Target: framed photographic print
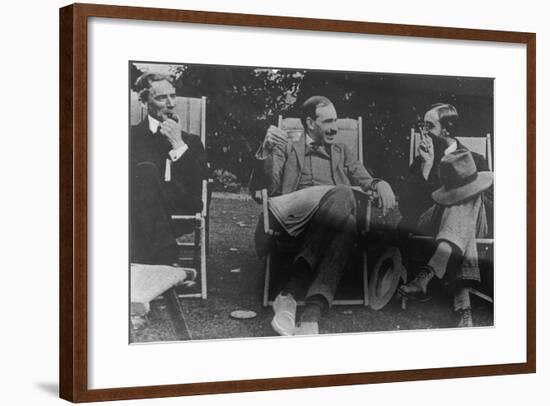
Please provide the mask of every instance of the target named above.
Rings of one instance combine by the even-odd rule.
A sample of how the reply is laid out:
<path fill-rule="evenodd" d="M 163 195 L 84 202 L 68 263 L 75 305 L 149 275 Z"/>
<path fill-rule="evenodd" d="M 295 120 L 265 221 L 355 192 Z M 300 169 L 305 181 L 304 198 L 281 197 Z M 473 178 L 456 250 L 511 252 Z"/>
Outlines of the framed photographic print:
<path fill-rule="evenodd" d="M 527 33 L 81 4 L 60 9 L 60 397 L 75 402 L 298 388 L 535 372 L 535 34 Z"/>

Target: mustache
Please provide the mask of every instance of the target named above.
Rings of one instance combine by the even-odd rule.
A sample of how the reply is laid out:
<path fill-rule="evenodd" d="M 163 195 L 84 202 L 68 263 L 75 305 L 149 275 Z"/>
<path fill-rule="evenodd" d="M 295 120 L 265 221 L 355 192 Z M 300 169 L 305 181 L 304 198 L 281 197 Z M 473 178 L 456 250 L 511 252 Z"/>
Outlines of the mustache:
<path fill-rule="evenodd" d="M 327 132 L 326 131 L 326 135 L 328 135 L 332 136 L 337 134 L 337 131 L 335 130 L 331 130 Z"/>
<path fill-rule="evenodd" d="M 170 110 L 168 110 L 162 114 L 163 121 L 170 119 L 176 122 L 179 122 L 179 118 L 175 113 L 174 111 Z"/>

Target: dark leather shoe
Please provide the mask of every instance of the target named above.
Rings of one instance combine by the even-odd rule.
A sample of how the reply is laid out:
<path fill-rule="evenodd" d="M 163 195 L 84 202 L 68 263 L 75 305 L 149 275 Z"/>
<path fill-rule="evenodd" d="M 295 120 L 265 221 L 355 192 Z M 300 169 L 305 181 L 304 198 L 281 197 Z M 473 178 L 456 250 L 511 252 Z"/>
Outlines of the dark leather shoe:
<path fill-rule="evenodd" d="M 459 320 L 458 327 L 474 327 L 474 326 L 471 309 L 467 308 L 469 309 L 462 309 L 458 311 L 460 319 Z"/>
<path fill-rule="evenodd" d="M 435 274 L 433 268 L 429 266 L 423 266 L 417 276 L 410 282 L 404 285 L 400 286 L 399 292 L 402 296 L 419 301 L 424 302 L 429 300 L 432 298 L 427 293 L 427 288 L 429 283 Z"/>

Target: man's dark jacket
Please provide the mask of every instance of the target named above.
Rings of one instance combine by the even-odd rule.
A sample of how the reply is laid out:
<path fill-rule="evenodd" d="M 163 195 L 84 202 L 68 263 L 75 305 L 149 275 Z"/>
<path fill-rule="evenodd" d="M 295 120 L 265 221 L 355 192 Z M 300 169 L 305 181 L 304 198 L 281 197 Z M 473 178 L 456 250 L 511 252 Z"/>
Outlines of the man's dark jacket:
<path fill-rule="evenodd" d="M 164 135 L 160 133 L 153 134 L 149 128 L 148 118 L 130 129 L 130 159 L 131 239 L 131 261 L 141 263 L 171 264 L 177 257 L 177 247 L 174 240 L 183 233 L 189 232 L 188 225 L 180 222 L 176 224 L 169 218 L 173 214 L 194 214 L 202 209 L 203 205 L 201 198 L 202 180 L 207 177 L 206 153 L 198 136 L 182 133 L 183 140 L 189 149 L 177 160 L 170 163 L 170 181 L 165 181 L 166 160 L 169 159 L 170 144 Z"/>
<path fill-rule="evenodd" d="M 176 161 L 171 163 L 171 183 L 180 191 L 200 198 L 202 189 L 202 180 L 208 178 L 208 170 L 205 150 L 199 137 L 198 136 L 182 132 L 182 139 L 188 146 L 188 150 Z M 130 156 L 132 170 L 139 162 L 152 162 L 159 170 L 159 175 L 164 178 L 166 159 L 169 158 L 169 152 L 172 148 L 171 145 L 163 134 L 152 134 L 149 128 L 149 122 L 147 118 L 135 126 L 132 126 L 130 136 L 131 151 Z"/>

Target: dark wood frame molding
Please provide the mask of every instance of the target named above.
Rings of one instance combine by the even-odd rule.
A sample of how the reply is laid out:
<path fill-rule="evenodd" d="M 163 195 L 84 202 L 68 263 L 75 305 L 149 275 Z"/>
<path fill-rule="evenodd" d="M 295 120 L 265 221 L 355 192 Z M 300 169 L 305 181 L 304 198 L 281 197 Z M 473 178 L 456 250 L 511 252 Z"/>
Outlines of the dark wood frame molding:
<path fill-rule="evenodd" d="M 84 4 L 74 4 L 60 9 L 60 260 L 60 397 L 73 402 L 84 402 L 267 390 L 330 386 L 512 374 L 533 373 L 536 369 L 536 147 L 536 34 L 530 33 L 345 21 L 163 9 Z M 501 42 L 525 44 L 527 48 L 527 96 L 526 101 L 527 123 L 527 264 L 527 312 L 526 347 L 527 361 L 523 363 L 329 375 L 183 384 L 90 390 L 87 385 L 88 351 L 87 322 L 87 158 L 87 23 L 89 17 L 211 24 L 248 27 L 262 27 L 446 39 Z"/>

